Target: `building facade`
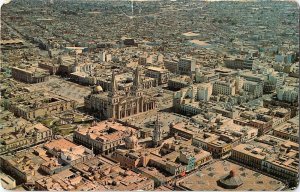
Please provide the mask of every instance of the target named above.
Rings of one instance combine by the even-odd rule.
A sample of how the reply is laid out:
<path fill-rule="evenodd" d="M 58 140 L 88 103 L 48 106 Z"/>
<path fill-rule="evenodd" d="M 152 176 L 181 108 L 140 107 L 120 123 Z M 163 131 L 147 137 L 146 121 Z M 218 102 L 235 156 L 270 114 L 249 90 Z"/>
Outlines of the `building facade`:
<path fill-rule="evenodd" d="M 85 98 L 85 107 L 90 110 L 96 111 L 101 116 L 99 117 L 103 119 L 112 118 L 119 119 L 134 115 L 140 113 L 145 112 L 156 109 L 156 99 L 149 95 L 144 95 L 144 90 L 141 86 L 140 79 L 139 70 L 137 67 L 135 74 L 133 89 L 132 91 L 121 91 L 117 90 L 117 84 L 114 72 L 113 72 L 111 84 L 111 90 L 107 93 L 103 93 L 105 92 L 100 93 L 92 94 Z"/>
<path fill-rule="evenodd" d="M 32 67 L 28 67 L 24 69 L 16 67 L 13 67 L 12 70 L 12 77 L 17 80 L 20 81 L 28 83 L 37 83 L 44 82 L 49 80 L 50 73 L 47 71 L 46 70 Z"/>

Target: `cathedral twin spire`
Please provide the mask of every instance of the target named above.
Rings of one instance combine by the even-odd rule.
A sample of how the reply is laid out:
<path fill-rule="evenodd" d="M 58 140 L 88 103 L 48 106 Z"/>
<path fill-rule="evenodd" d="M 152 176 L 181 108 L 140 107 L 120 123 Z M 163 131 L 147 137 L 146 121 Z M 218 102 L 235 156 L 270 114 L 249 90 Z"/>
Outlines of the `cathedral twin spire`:
<path fill-rule="evenodd" d="M 138 90 L 140 87 L 141 82 L 140 75 L 140 70 L 138 66 L 135 70 L 133 83 L 133 87 L 134 91 Z M 115 71 L 113 70 L 112 74 L 111 85 L 111 89 L 110 91 L 112 96 L 116 94 L 118 90 L 118 85 L 116 79 Z"/>
<path fill-rule="evenodd" d="M 115 71 L 113 70 L 112 74 L 111 87 L 111 91 L 112 95 L 115 95 L 118 89 L 118 87 L 115 76 Z"/>
<path fill-rule="evenodd" d="M 133 85 L 135 90 L 139 89 L 139 87 L 141 82 L 139 81 L 141 81 L 140 78 L 140 70 L 138 66 L 135 71 L 135 75 L 134 73 L 135 77 L 134 78 Z"/>

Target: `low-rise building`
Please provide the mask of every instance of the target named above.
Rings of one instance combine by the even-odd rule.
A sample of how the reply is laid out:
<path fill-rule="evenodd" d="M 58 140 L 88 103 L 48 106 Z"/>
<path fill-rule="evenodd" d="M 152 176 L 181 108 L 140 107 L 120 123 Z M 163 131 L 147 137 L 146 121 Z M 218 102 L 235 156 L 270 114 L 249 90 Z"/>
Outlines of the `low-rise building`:
<path fill-rule="evenodd" d="M 88 149 L 83 146 L 79 146 L 66 139 L 62 138 L 60 139 L 53 140 L 44 144 L 44 148 L 48 151 L 46 152 L 49 153 L 56 157 L 64 164 L 72 165 L 85 161 L 87 161 L 93 157 L 94 155 L 92 151 Z"/>
<path fill-rule="evenodd" d="M 192 125 L 181 122 L 183 123 L 172 124 L 170 128 L 170 135 L 178 136 L 182 137 L 186 139 L 192 140 L 192 145 L 200 148 L 211 153 L 213 157 L 221 158 L 225 158 L 229 156 L 230 156 L 231 152 L 232 145 L 235 141 L 235 139 L 227 136 L 223 135 L 218 135 L 214 133 L 206 132 Z"/>
<path fill-rule="evenodd" d="M 273 135 L 277 137 L 292 141 L 296 143 L 300 142 L 299 141 L 299 125 L 294 124 L 290 123 L 283 123 L 283 124 L 273 129 Z"/>
<path fill-rule="evenodd" d="M 118 170 L 119 164 L 108 159 L 103 157 L 103 156 L 98 155 L 86 161 L 72 165 L 72 170 L 73 170 L 80 173 L 80 175 L 81 175 L 88 179 L 92 181 L 99 181 L 103 175 L 104 174 L 108 174 L 114 170 L 116 167 Z"/>
<path fill-rule="evenodd" d="M 110 160 L 100 156 L 96 157 L 88 161 L 77 164 L 73 166 L 73 169 L 85 178 L 91 181 L 96 187 L 94 190 L 105 191 L 122 191 L 143 190 L 147 191 L 154 190 L 154 181 L 138 173 L 128 170 L 122 168 L 116 163 Z M 85 190 L 87 189 L 81 188 Z"/>
<path fill-rule="evenodd" d="M 140 190 L 149 191 L 154 190 L 154 182 L 153 180 L 146 177 L 139 173 L 135 173 L 135 172 L 129 170 L 125 170 L 121 168 L 118 167 L 114 169 L 100 180 L 100 181 L 97 182 L 97 185 L 99 185 L 100 190 L 119 191 L 133 191 Z M 116 177 L 112 180 L 113 175 L 114 175 L 118 176 Z"/>
<path fill-rule="evenodd" d="M 12 70 L 12 77 L 17 80 L 22 82 L 29 83 L 38 83 L 46 81 L 50 80 L 49 79 L 50 73 L 46 70 L 35 67 L 29 66 L 31 67 L 18 68 L 20 67 L 13 67 Z"/>
<path fill-rule="evenodd" d="M 263 171 L 267 173 L 277 177 L 287 182 L 291 185 L 296 185 L 298 181 L 299 159 L 298 160 L 299 154 L 298 149 L 299 145 L 291 141 L 287 141 L 283 139 L 269 135 L 265 135 L 256 139 L 252 142 L 245 144 L 241 144 L 237 146 L 232 149 L 232 155 L 229 157 L 233 160 L 252 167 Z"/>
<path fill-rule="evenodd" d="M 45 142 L 51 139 L 53 135 L 52 130 L 46 127 L 40 123 L 34 124 L 29 124 L 21 124 L 20 126 L 16 125 L 15 126 L 14 128 L 10 127 L 6 127 L 3 132 L 4 133 L 1 133 L 0 137 L 2 141 L 0 147 L 0 154 L 5 154 L 5 153 L 14 151 L 18 150 L 41 143 Z"/>
<path fill-rule="evenodd" d="M 55 74 L 59 72 L 59 64 L 44 62 L 39 62 L 38 65 L 38 67 L 42 69 L 47 70 L 50 74 L 51 75 Z"/>
<path fill-rule="evenodd" d="M 282 182 L 269 176 L 264 175 L 260 173 L 236 164 L 232 163 L 228 161 L 218 161 L 203 169 L 198 171 L 194 173 L 180 179 L 176 181 L 175 190 L 206 191 L 223 191 L 228 190 L 247 191 L 276 190 L 284 190 L 287 186 Z"/>
<path fill-rule="evenodd" d="M 231 139 L 228 137 L 221 136 L 212 133 L 204 132 L 202 133 L 200 133 L 196 134 L 192 140 L 192 144 L 195 146 L 196 146 L 200 147 L 209 152 L 211 152 L 213 157 L 218 158 L 226 158 L 230 156 L 231 154 L 232 145 L 233 139 Z"/>
<path fill-rule="evenodd" d="M 86 128 L 80 128 L 74 131 L 73 138 L 74 142 L 77 143 L 81 144 L 93 150 L 96 154 L 103 153 L 107 154 L 112 152 L 116 150 L 118 146 L 124 143 L 124 139 L 132 132 L 137 136 L 137 132 L 134 128 L 126 126 L 114 121 L 108 120 L 110 121 L 103 121 L 99 123 L 95 124 L 90 127 Z"/>
<path fill-rule="evenodd" d="M 273 123 L 273 117 L 269 115 L 258 113 L 257 113 L 250 111 L 245 111 L 241 113 L 240 112 L 240 117 L 233 119 L 233 122 L 239 125 L 253 127 L 258 129 L 258 134 L 259 136 L 264 134 L 268 132 L 272 129 Z"/>
<path fill-rule="evenodd" d="M 75 101 L 72 100 L 62 96 L 59 96 L 49 92 L 37 91 L 29 93 L 27 93 L 22 95 L 18 95 L 14 97 L 9 99 L 6 103 L 6 105 L 7 109 L 14 113 L 17 116 L 22 117 L 27 120 L 34 119 L 38 117 L 43 117 L 47 115 L 55 114 L 60 112 L 73 109 L 75 105 Z"/>
<path fill-rule="evenodd" d="M 167 173 L 175 176 L 180 175 L 184 176 L 185 174 L 190 172 L 204 165 L 209 163 L 212 159 L 212 154 L 200 148 L 195 146 L 191 146 L 191 141 L 187 141 L 176 139 L 171 138 L 171 139 L 165 141 L 162 146 L 151 152 L 150 160 L 147 166 L 155 167 L 163 170 Z"/>
<path fill-rule="evenodd" d="M 17 185 L 24 183 L 31 183 L 43 177 L 46 172 L 42 171 L 44 166 L 48 169 L 52 169 L 51 170 L 50 174 L 61 171 L 63 167 L 63 165 L 57 161 L 57 160 L 54 156 L 47 154 L 45 150 L 39 147 L 35 147 L 28 150 L 25 150 L 18 152 L 14 155 L 5 155 L 0 158 L 0 165 L 1 169 L 4 173 L 8 174 L 13 177 L 16 181 Z"/>
<path fill-rule="evenodd" d="M 2 188 L 8 190 L 12 190 L 16 187 L 16 183 L 15 179 L 10 176 L 3 173 L 0 173 L 1 187 L 4 187 Z"/>
<path fill-rule="evenodd" d="M 95 184 L 87 179 L 67 169 L 57 174 L 49 176 L 44 177 L 35 181 L 35 189 L 41 191 L 48 191 L 52 190 L 57 191 L 73 191 L 88 190 L 86 191 L 93 190 L 101 190 Z"/>

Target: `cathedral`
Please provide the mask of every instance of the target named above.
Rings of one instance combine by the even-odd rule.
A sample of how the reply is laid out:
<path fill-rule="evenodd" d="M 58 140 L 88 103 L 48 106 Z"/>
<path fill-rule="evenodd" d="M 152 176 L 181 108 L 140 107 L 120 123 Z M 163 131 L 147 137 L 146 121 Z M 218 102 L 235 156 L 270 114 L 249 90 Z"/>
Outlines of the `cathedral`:
<path fill-rule="evenodd" d="M 140 75 L 140 71 L 138 67 L 137 67 L 134 74 L 133 86 L 131 90 L 129 91 L 118 90 L 118 86 L 116 80 L 115 73 L 113 70 L 110 90 L 107 92 L 103 92 L 103 90 L 100 86 L 96 86 L 94 91 L 84 99 L 85 107 L 90 110 L 99 114 L 101 119 L 106 119 L 110 118 L 119 119 L 131 116 L 139 113 L 146 112 L 152 110 L 156 108 L 156 100 L 151 95 L 147 95 L 142 85 Z"/>

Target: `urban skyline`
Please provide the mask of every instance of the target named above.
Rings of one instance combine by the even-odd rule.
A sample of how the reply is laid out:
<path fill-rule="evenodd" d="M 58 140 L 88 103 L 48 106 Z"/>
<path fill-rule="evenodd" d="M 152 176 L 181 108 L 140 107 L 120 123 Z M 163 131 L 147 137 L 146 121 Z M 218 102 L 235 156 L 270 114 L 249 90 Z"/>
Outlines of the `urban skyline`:
<path fill-rule="evenodd" d="M 1 56 L 0 155 L 0 168 L 1 188 L 16 191 L 133 191 L 137 190 L 152 191 L 288 191 L 297 189 L 299 177 L 299 15 L 297 2 L 288 1 L 159 1 L 135 0 L 130 1 L 62 0 L 16 0 L 3 4 L 1 11 Z"/>

